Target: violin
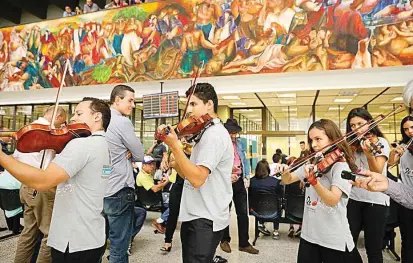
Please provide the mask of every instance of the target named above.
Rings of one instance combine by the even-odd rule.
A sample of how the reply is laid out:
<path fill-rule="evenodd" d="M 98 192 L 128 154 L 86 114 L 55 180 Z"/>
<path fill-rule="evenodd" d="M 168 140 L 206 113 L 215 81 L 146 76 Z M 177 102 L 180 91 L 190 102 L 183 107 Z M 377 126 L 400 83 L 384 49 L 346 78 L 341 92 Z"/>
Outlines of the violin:
<path fill-rule="evenodd" d="M 374 154 L 373 155 L 377 154 L 381 154 L 384 147 L 384 146 L 381 142 L 375 143 L 371 142 L 369 148 L 370 153 Z M 357 145 L 353 145 L 353 150 L 359 152 L 363 152 L 363 150 L 361 146 L 361 143 L 366 140 L 370 140 L 364 137 L 359 139 L 360 141 L 361 142 Z"/>
<path fill-rule="evenodd" d="M 54 123 L 57 113 L 60 93 L 64 82 L 62 81 L 57 93 L 56 101 L 53 114 L 51 125 L 35 124 L 30 124 L 23 127 L 18 131 L 14 133 L 8 133 L 8 135 L 12 135 L 16 141 L 16 149 L 23 153 L 39 152 L 42 150 L 50 149 L 54 150 L 58 153 L 63 152 L 62 151 L 69 141 L 75 138 L 83 137 L 87 137 L 91 135 L 90 128 L 85 124 L 78 123 L 74 124 L 64 125 L 60 128 L 54 128 Z M 64 80 L 70 64 L 68 59 L 66 63 L 62 79 Z"/>
<path fill-rule="evenodd" d="M 191 116 L 182 120 L 178 123 L 174 129 L 175 133 L 177 134 L 178 138 L 185 137 L 189 143 L 199 136 L 198 135 L 203 133 L 204 130 L 213 124 L 213 118 L 209 114 L 205 114 L 198 118 Z M 188 97 L 187 100 L 183 115 L 185 117 L 187 113 L 187 109 L 189 105 L 190 98 L 194 93 L 196 89 L 196 80 L 200 75 L 204 66 L 204 62 L 201 62 L 196 75 L 193 83 L 191 92 Z M 170 131 L 170 127 L 167 127 L 162 130 L 155 133 L 155 139 L 163 141 Z"/>
<path fill-rule="evenodd" d="M 404 143 L 399 142 L 399 144 L 396 142 L 392 143 L 392 145 L 395 149 L 398 146 L 400 146 L 404 148 L 404 149 L 409 151 L 409 153 L 413 155 L 413 138 L 411 138 L 408 142 L 404 144 Z M 390 169 L 397 165 L 400 161 L 400 158 L 397 162 L 392 165 L 387 168 Z M 396 154 L 400 157 L 403 155 L 397 152 Z"/>
<path fill-rule="evenodd" d="M 334 163 L 340 161 L 344 161 L 344 156 L 341 150 L 337 147 L 339 143 L 355 136 L 357 131 L 367 125 L 369 125 L 369 129 L 368 129 L 358 136 L 350 141 L 349 144 L 351 146 L 358 141 L 363 137 L 372 129 L 378 125 L 387 118 L 392 115 L 397 113 L 403 109 L 403 105 L 401 105 L 394 110 L 386 115 L 381 114 L 373 119 L 372 121 L 367 122 L 356 129 L 351 131 L 335 140 L 331 143 L 323 147 L 317 151 L 315 151 L 299 161 L 294 162 L 288 169 L 285 173 L 292 172 L 308 162 L 314 158 L 313 164 L 317 165 L 320 164 L 320 167 L 317 167 L 318 175 L 328 172 L 328 168 L 331 168 Z M 283 173 L 279 172 L 274 176 L 279 177 L 283 175 Z M 357 168 L 355 167 L 350 167 L 352 170 Z"/>
<path fill-rule="evenodd" d="M 57 153 L 61 153 L 69 141 L 75 138 L 83 137 L 87 137 L 91 135 L 91 132 L 87 124 L 77 123 L 76 124 L 62 125 L 62 127 L 58 129 L 52 129 L 49 125 L 37 124 L 31 124 L 23 127 L 15 134 L 15 138 L 17 142 L 16 147 L 17 150 L 23 153 L 39 152 L 46 149 L 52 149 Z"/>

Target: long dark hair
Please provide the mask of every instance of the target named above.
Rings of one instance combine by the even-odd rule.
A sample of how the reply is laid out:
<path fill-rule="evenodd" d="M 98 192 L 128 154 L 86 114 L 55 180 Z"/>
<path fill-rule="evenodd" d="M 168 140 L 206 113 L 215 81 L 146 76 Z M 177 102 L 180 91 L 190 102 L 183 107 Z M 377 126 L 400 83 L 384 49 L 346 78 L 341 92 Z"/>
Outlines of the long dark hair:
<path fill-rule="evenodd" d="M 350 123 L 350 120 L 355 117 L 358 117 L 363 119 L 367 121 L 372 121 L 373 119 L 372 115 L 364 108 L 353 108 L 349 113 L 347 117 L 346 124 L 346 131 L 347 133 L 352 131 Z M 373 128 L 368 132 L 378 137 L 380 137 L 384 138 L 384 135 L 380 130 L 378 126 L 377 126 Z M 355 136 L 351 136 L 348 140 L 352 140 L 354 137 Z"/>
<path fill-rule="evenodd" d="M 402 143 L 405 143 L 406 144 L 411 138 L 405 134 L 403 126 L 407 121 L 413 121 L 413 116 L 409 116 L 411 115 L 404 117 L 402 121 L 401 122 L 400 131 L 401 129 L 402 139 Z"/>
<path fill-rule="evenodd" d="M 255 171 L 255 177 L 258 179 L 263 179 L 269 176 L 270 172 L 270 170 L 269 163 L 265 160 L 267 159 L 260 160 L 257 164 Z"/>
<path fill-rule="evenodd" d="M 320 129 L 318 130 L 323 130 L 327 136 L 331 141 L 334 141 L 343 136 L 340 130 L 334 122 L 328 119 L 320 119 L 312 124 L 309 128 L 308 131 L 308 144 L 310 148 L 310 152 L 314 152 L 315 151 L 312 146 L 312 140 L 309 135 L 310 131 L 315 128 Z M 354 157 L 353 152 L 350 147 L 347 141 L 341 141 L 343 142 L 337 144 L 337 148 L 341 150 L 344 154 L 344 157 L 349 166 L 351 170 L 357 169 L 354 162 Z"/>

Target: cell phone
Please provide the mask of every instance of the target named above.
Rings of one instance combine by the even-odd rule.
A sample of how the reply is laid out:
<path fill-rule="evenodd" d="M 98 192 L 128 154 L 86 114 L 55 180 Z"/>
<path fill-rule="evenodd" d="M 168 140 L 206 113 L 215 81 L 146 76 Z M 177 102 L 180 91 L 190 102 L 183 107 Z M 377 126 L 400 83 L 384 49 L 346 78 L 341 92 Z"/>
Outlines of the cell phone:
<path fill-rule="evenodd" d="M 347 180 L 356 181 L 356 179 L 364 178 L 368 177 L 367 176 L 351 172 L 347 171 L 342 171 L 341 176 L 342 178 Z"/>

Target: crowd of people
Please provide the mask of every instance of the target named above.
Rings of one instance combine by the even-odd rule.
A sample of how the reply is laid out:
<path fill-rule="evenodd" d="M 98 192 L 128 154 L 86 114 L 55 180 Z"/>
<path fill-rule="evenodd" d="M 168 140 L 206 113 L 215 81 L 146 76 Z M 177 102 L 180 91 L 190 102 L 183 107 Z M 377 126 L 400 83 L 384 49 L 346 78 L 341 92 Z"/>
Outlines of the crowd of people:
<path fill-rule="evenodd" d="M 298 158 L 287 156 L 279 148 L 272 157 L 271 165 L 266 159 L 259 161 L 253 173 L 239 134 L 242 129 L 235 119 L 220 120 L 217 114 L 218 98 L 213 86 L 207 83 L 198 83 L 187 91 L 186 95 L 189 99 L 188 114 L 194 118 L 211 117 L 201 132 L 190 138 L 182 137 L 164 124 L 157 128 L 157 141 L 145 152 L 129 118 L 135 106 L 134 89 L 125 85 L 116 85 L 112 91 L 109 104 L 97 98 L 85 98 L 77 105 L 70 122 L 85 123 L 90 128 L 91 136 L 72 139 L 58 155 L 52 149 L 34 153 L 24 153 L 16 151 L 11 155 L 2 147 L 0 163 L 4 170 L 2 177 L 6 175 L 21 184 L 20 193 L 23 206 L 24 228 L 19 238 L 15 259 L 16 263 L 29 262 L 36 256 L 38 262 L 101 262 L 109 240 L 110 245 L 108 258 L 110 262 L 128 262 L 134 238 L 138 235 L 146 218 L 146 209 L 136 205 L 136 193 L 141 190 L 153 193 L 168 192 L 167 198 L 162 194 L 162 213 L 151 225 L 166 237 L 160 249 L 166 253 L 172 251 L 172 240 L 178 221 L 182 222 L 180 230 L 183 262 L 228 262 L 224 258 L 216 255 L 218 246 L 226 253 L 232 252 L 229 219 L 232 202 L 237 216 L 238 251 L 256 255 L 260 251 L 249 243 L 248 194 L 269 193 L 280 195 L 283 189 L 304 195 L 304 207 L 302 225 L 290 225 L 288 236 L 301 238 L 296 262 L 335 262 L 357 263 L 362 261 L 357 244 L 360 233 L 363 229 L 368 262 L 383 262 L 382 243 L 385 232 L 385 218 L 391 198 L 405 207 L 400 220 L 403 262 L 413 262 L 412 210 L 413 206 L 412 161 L 413 116 L 408 115 L 402 120 L 400 130 L 403 140 L 392 149 L 366 108 L 355 108 L 347 115 L 346 132 L 353 135 L 342 141 L 343 134 L 333 121 L 326 119 L 317 120 L 308 128 L 308 140 L 300 142 L 301 152 Z M 59 127 L 66 124 L 67 114 L 63 108 L 51 106 L 35 123 Z M 259 231 L 266 235 L 272 235 L 263 221 L 273 222 L 273 239 L 279 239 L 279 222 L 276 215 L 267 215 L 259 225 Z M 395 165 L 400 163 L 401 182 L 395 182 L 387 178 L 388 164 Z M 406 107 L 411 111 L 413 100 L 413 80 L 405 86 L 404 95 Z M 353 181 L 345 180 L 342 175 L 346 171 L 359 176 Z M 307 162 L 308 157 L 314 157 L 312 163 Z"/>
<path fill-rule="evenodd" d="M 86 0 L 86 2 L 82 10 L 79 6 L 75 7 L 73 12 L 71 7 L 66 5 L 64 13 L 63 11 L 63 17 L 66 17 L 90 13 L 96 12 L 102 9 L 97 5 L 97 4 L 92 1 L 94 0 Z M 104 9 L 108 9 L 119 8 L 133 5 L 140 4 L 146 2 L 150 2 L 152 1 L 138 0 L 126 0 L 128 1 L 120 0 L 114 0 L 104 6 Z"/>

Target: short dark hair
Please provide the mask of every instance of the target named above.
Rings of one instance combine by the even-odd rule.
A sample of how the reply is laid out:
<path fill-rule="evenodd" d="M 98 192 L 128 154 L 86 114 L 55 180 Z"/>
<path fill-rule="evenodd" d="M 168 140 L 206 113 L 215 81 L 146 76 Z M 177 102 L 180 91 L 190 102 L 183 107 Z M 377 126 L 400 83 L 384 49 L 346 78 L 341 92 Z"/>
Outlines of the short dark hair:
<path fill-rule="evenodd" d="M 278 163 L 281 159 L 282 158 L 281 154 L 276 153 L 276 155 L 275 153 L 272 157 L 273 163 Z"/>
<path fill-rule="evenodd" d="M 128 91 L 134 93 L 135 93 L 134 89 L 133 89 L 129 86 L 121 84 L 116 86 L 115 86 L 112 91 L 110 97 L 110 104 L 113 104 L 115 101 L 116 97 L 120 97 L 122 100 L 125 96 L 125 92 Z"/>
<path fill-rule="evenodd" d="M 96 98 L 90 97 L 84 97 L 82 101 L 82 102 L 86 101 L 90 101 L 91 103 L 89 107 L 93 112 L 100 112 L 102 115 L 102 124 L 105 132 L 106 131 L 109 125 L 111 117 L 111 113 L 109 105 L 104 101 Z"/>
<path fill-rule="evenodd" d="M 305 141 L 300 141 L 300 144 L 305 144 Z"/>
<path fill-rule="evenodd" d="M 257 165 L 255 171 L 255 177 L 259 179 L 263 179 L 269 176 L 270 172 L 270 168 L 268 163 L 265 158 L 262 160 L 257 163 Z"/>
<path fill-rule="evenodd" d="M 186 91 L 186 97 L 190 97 L 188 96 L 193 93 L 198 99 L 202 100 L 205 105 L 210 99 L 213 102 L 214 106 L 214 113 L 217 113 L 218 109 L 218 97 L 213 86 L 211 84 L 207 83 L 198 83 L 197 82 L 196 87 L 192 86 Z M 194 87 L 195 89 L 194 93 L 193 91 Z"/>
<path fill-rule="evenodd" d="M 281 149 L 276 149 L 276 153 L 278 154 L 282 154 L 282 153 Z"/>

